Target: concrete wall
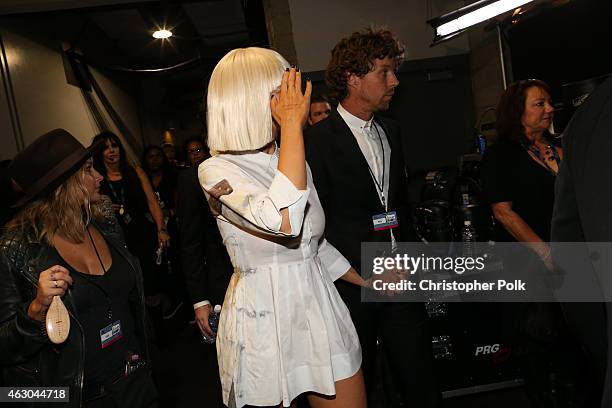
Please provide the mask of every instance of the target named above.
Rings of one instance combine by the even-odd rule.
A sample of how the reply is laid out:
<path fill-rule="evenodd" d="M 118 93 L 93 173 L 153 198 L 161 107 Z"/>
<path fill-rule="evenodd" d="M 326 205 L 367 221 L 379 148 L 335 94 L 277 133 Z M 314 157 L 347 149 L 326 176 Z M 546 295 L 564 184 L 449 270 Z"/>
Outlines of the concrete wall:
<path fill-rule="evenodd" d="M 62 127 L 70 132 L 85 145 L 89 145 L 93 136 L 99 132 L 97 125 L 87 106 L 81 89 L 67 83 L 62 56 L 62 43 L 57 37 L 49 39 L 48 34 L 54 27 L 41 25 L 39 20 L 20 17 L 5 17 L 0 22 L 0 32 L 6 56 L 4 63 L 3 89 L 0 106 L 0 136 L 3 148 L 0 154 L 0 159 L 11 158 L 15 153 L 40 135 L 54 128 Z M 95 70 L 91 71 L 109 100 L 139 142 L 140 130 L 136 105 L 132 97 L 129 81 Z M 112 124 L 110 117 L 103 109 L 99 99 L 94 93 L 94 101 L 103 113 L 106 123 Z M 9 103 L 15 113 L 13 122 L 18 121 L 20 125 L 20 130 L 11 123 Z"/>
<path fill-rule="evenodd" d="M 469 52 L 469 44 L 465 35 L 434 47 L 430 47 L 433 36 L 433 30 L 425 21 L 463 6 L 463 0 L 380 0 L 376 1 L 364 0 L 314 0 L 308 1 L 288 0 L 293 36 L 298 62 L 304 71 L 316 71 L 325 69 L 329 58 L 329 53 L 338 40 L 370 25 L 387 27 L 396 34 L 406 46 L 406 60 L 414 60 L 460 54 Z"/>
<path fill-rule="evenodd" d="M 264 12 L 266 20 L 266 24 L 268 35 L 269 43 L 287 59 L 290 63 L 301 64 L 297 57 L 292 24 L 292 13 L 288 0 L 263 0 Z"/>
<path fill-rule="evenodd" d="M 496 108 L 500 97 L 504 90 L 501 61 L 500 57 L 498 36 L 496 29 L 486 33 L 482 29 L 478 29 L 471 30 L 468 36 L 471 46 L 470 61 L 472 80 L 472 89 L 476 119 L 481 124 L 492 124 L 496 119 L 496 115 L 494 109 Z M 494 132 L 487 131 L 483 133 L 489 138 L 494 137 Z M 509 66 L 507 72 L 507 78 L 510 80 L 511 71 Z"/>
<path fill-rule="evenodd" d="M 429 47 L 434 31 L 426 24 L 427 20 L 460 7 L 468 0 L 381 0 L 377 2 L 362 0 L 311 1 L 289 0 L 264 0 L 267 22 L 272 45 L 298 63 L 304 71 L 319 71 L 325 69 L 331 48 L 341 38 L 370 24 L 388 26 L 406 45 L 408 61 L 469 53 L 471 48 L 473 95 L 476 116 L 487 107 L 495 105 L 502 89 L 496 37 L 494 33 L 484 34 L 479 26 L 469 33 L 435 47 Z M 86 145 L 98 131 L 96 123 L 88 110 L 81 89 L 67 83 L 62 58 L 62 35 L 68 39 L 77 38 L 79 26 L 68 21 L 47 21 L 42 18 L 19 16 L 0 18 L 0 34 L 4 47 L 2 86 L 0 90 L 0 160 L 9 158 L 39 135 L 55 127 L 65 127 Z M 146 143 L 159 143 L 160 135 L 159 129 L 165 129 L 170 118 L 166 111 L 152 115 L 156 110 L 151 106 L 153 99 L 146 96 L 153 93 L 145 82 L 94 70 L 94 74 L 111 102 L 134 136 L 133 147 L 138 151 L 143 138 Z M 103 111 L 99 99 L 94 95 L 95 104 Z M 103 113 L 106 123 L 112 123 L 107 113 Z M 66 31 L 65 35 L 57 32 Z"/>
<path fill-rule="evenodd" d="M 329 58 L 329 53 L 338 40 L 354 31 L 372 24 L 385 26 L 392 30 L 406 45 L 406 60 L 420 60 L 469 53 L 472 82 L 473 105 L 476 119 L 489 108 L 496 106 L 503 89 L 498 43 L 496 31 L 484 32 L 485 23 L 472 28 L 468 33 L 434 47 L 430 47 L 433 36 L 433 30 L 425 21 L 455 10 L 474 1 L 472 0 L 381 0 L 376 2 L 364 0 L 337 0 L 333 1 L 313 0 L 307 2 L 298 0 L 265 0 L 267 25 L 272 45 L 292 61 L 296 61 L 305 72 L 311 71 L 313 80 L 322 82 L 322 72 L 313 72 L 324 70 Z M 483 119 L 484 123 L 495 121 L 495 112 L 488 112 Z"/>
<path fill-rule="evenodd" d="M 16 129 L 17 125 L 14 121 L 14 115 L 11 111 L 11 91 L 9 74 L 7 70 L 7 61 L 9 58 L 4 47 L 0 56 L 1 80 L 0 109 L 0 160 L 6 160 L 12 158 L 20 149 L 23 145 L 23 141 Z M 12 61 L 13 57 L 11 54 L 10 58 Z"/>

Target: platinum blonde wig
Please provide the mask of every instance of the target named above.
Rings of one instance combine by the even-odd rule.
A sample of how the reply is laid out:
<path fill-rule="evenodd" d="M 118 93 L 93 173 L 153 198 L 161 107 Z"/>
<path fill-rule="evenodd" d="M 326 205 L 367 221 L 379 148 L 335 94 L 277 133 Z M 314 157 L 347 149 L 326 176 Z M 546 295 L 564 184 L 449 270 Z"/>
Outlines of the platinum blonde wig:
<path fill-rule="evenodd" d="M 258 149 L 270 143 L 274 137 L 270 101 L 273 93 L 280 85 L 283 73 L 290 65 L 280 54 L 272 50 L 254 47 L 235 49 L 226 54 L 219 62 L 214 69 L 208 86 L 207 105 L 208 145 L 212 153 L 227 151 L 239 152 Z"/>

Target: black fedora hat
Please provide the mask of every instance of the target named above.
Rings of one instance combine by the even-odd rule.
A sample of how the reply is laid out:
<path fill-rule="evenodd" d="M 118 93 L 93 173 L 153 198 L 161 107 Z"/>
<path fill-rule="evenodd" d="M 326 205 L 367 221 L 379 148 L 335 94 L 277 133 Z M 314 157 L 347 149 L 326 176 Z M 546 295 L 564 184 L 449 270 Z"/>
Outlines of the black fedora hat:
<path fill-rule="evenodd" d="M 19 207 L 35 199 L 43 197 L 53 191 L 78 170 L 88 158 L 92 156 L 99 144 L 86 148 L 65 129 L 55 129 L 39 137 L 22 151 L 15 156 L 9 168 L 9 175 L 23 194 L 12 207 Z"/>

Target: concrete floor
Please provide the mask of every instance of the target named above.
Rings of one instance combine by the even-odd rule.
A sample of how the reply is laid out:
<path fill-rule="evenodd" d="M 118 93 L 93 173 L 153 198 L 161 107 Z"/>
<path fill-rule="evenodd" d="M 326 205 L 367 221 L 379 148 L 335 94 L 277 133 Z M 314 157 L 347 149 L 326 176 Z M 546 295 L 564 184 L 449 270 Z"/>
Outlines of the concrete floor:
<path fill-rule="evenodd" d="M 188 316 L 180 316 L 170 321 L 164 321 L 159 331 L 163 335 L 158 340 L 161 345 L 160 350 L 158 367 L 162 368 L 158 373 L 160 391 L 162 396 L 161 407 L 191 408 L 223 408 L 219 381 L 215 347 L 202 342 L 200 338 L 195 325 L 186 323 Z M 466 396 L 449 398 L 444 400 L 444 408 L 518 408 L 529 408 L 529 403 L 521 387 Z M 307 403 L 302 402 L 299 408 L 308 407 Z M 371 408 L 387 408 L 380 406 Z"/>

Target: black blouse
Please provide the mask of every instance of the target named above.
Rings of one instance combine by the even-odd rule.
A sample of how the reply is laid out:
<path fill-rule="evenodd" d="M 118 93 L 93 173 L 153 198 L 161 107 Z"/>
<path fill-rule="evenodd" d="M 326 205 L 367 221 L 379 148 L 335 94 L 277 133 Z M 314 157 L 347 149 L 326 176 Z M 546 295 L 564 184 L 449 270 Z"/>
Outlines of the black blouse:
<path fill-rule="evenodd" d="M 140 226 L 142 222 L 146 222 L 146 215 L 149 211 L 148 206 L 147 199 L 140 181 L 137 174 L 132 168 L 124 172 L 123 178 L 115 181 L 111 181 L 105 178 L 100 186 L 100 193 L 109 196 L 114 204 L 119 204 L 124 206 L 125 213 L 129 214 L 131 220 L 136 222 L 130 221 L 129 225 L 136 225 Z M 127 233 L 125 219 L 116 212 L 117 218 L 125 232 Z"/>
<path fill-rule="evenodd" d="M 72 291 L 79 320 L 83 328 L 85 341 L 85 364 L 84 371 L 85 383 L 105 383 L 113 380 L 122 372 L 127 356 L 133 354 L 138 354 L 134 317 L 129 304 L 129 298 L 136 289 L 136 279 L 128 262 L 108 243 L 112 258 L 112 265 L 103 276 L 80 273 L 73 268 L 56 252 L 61 264 L 68 269 L 73 280 Z M 121 323 L 122 336 L 119 340 L 102 349 L 100 330 L 117 321 Z M 112 311 L 112 317 L 108 315 L 109 306 Z"/>
<path fill-rule="evenodd" d="M 554 198 L 554 186 L 556 177 L 540 164 L 531 158 L 528 152 L 519 144 L 500 140 L 485 152 L 481 168 L 485 203 L 492 204 L 500 202 L 511 202 L 513 211 L 519 215 L 543 241 L 549 242 Z M 508 242 L 516 241 L 499 222 L 496 229 L 497 241 Z"/>

